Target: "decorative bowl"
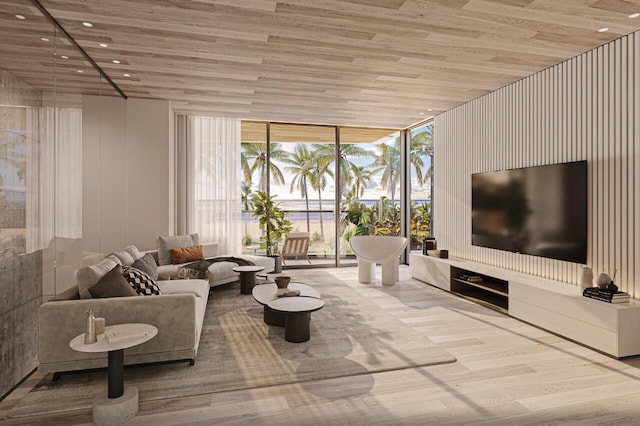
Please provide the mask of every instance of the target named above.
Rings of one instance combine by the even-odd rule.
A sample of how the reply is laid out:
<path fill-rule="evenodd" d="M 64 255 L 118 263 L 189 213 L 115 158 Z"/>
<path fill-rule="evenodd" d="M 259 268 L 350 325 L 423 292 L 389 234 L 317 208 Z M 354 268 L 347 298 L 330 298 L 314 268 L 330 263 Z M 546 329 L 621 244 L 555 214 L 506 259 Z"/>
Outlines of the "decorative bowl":
<path fill-rule="evenodd" d="M 279 289 L 287 288 L 288 285 L 292 277 L 288 276 L 276 276 L 274 280 L 276 284 Z"/>

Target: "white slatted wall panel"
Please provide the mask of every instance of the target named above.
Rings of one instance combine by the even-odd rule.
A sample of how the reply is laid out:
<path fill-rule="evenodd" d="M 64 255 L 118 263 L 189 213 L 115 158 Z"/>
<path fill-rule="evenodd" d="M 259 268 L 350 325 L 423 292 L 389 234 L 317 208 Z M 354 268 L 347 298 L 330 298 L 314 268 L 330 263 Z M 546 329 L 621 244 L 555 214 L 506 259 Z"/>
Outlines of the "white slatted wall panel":
<path fill-rule="evenodd" d="M 581 274 L 581 265 L 566 262 L 471 246 L 471 173 L 582 160 L 588 160 L 588 226 L 589 230 L 588 265 L 594 268 L 594 275 L 617 268 L 616 283 L 635 297 L 640 299 L 640 31 L 550 68 L 437 116 L 434 127 L 435 160 L 434 171 L 434 225 L 439 248 L 449 248 L 451 255 L 558 280 L 578 284 Z"/>

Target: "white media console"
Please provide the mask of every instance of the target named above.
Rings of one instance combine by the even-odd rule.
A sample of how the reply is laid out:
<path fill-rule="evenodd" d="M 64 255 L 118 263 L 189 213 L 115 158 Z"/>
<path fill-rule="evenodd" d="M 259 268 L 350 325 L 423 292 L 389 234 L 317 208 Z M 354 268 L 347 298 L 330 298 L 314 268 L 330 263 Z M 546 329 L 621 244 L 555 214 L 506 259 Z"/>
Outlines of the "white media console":
<path fill-rule="evenodd" d="M 412 253 L 410 257 L 410 272 L 412 277 L 437 287 L 491 307 L 509 315 L 577 342 L 618 358 L 640 354 L 640 302 L 633 300 L 627 303 L 612 304 L 583 297 L 579 286 L 565 283 L 462 259 L 443 259 Z M 464 275 L 482 276 L 482 282 L 470 282 L 464 279 Z"/>

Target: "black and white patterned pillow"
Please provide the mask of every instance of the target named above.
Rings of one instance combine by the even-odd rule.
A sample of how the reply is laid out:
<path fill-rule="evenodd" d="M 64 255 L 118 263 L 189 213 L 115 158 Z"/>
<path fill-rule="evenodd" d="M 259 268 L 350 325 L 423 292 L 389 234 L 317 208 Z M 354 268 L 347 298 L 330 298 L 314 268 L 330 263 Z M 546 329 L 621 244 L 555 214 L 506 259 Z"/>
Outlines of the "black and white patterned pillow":
<path fill-rule="evenodd" d="M 123 270 L 122 275 L 133 288 L 139 296 L 160 295 L 161 293 L 160 289 L 155 281 L 146 273 L 136 268 L 127 266 L 123 266 L 122 269 Z"/>

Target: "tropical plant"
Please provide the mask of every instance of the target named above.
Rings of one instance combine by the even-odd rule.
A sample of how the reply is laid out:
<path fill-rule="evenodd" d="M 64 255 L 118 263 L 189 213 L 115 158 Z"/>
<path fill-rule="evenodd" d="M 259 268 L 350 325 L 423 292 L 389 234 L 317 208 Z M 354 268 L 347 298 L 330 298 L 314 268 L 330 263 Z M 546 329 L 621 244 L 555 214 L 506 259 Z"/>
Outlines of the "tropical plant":
<path fill-rule="evenodd" d="M 358 200 L 362 197 L 366 189 L 374 174 L 381 170 L 378 168 L 373 168 L 370 166 L 355 166 L 352 170 L 353 175 L 352 182 L 353 197 Z"/>
<path fill-rule="evenodd" d="M 285 235 L 292 231 L 292 227 L 291 222 L 285 216 L 285 212 L 279 207 L 279 203 L 275 201 L 276 195 L 271 196 L 263 191 L 259 191 L 252 196 L 251 200 L 254 206 L 253 216 L 259 219 L 259 226 L 263 233 L 264 238 L 261 244 L 261 248 L 266 250 L 268 256 L 278 254 L 278 245 L 282 240 Z"/>
<path fill-rule="evenodd" d="M 251 182 L 245 182 L 247 181 L 241 183 L 241 200 L 243 208 L 243 211 L 250 211 L 253 207 L 251 200 L 251 192 L 252 194 Z M 248 233 L 248 225 L 246 221 L 244 222 L 245 227 L 245 235 L 249 234 Z M 249 243 L 243 245 L 251 245 L 250 241 Z"/>
<path fill-rule="evenodd" d="M 344 144 L 340 146 L 339 160 L 340 168 L 340 178 L 338 183 L 339 191 L 339 195 L 345 192 L 346 185 L 352 181 L 353 177 L 356 173 L 357 165 L 350 160 L 350 158 L 362 158 L 370 156 L 370 152 L 356 144 Z M 314 149 L 318 158 L 318 168 L 321 170 L 327 170 L 332 163 L 335 170 L 336 156 L 335 146 L 330 144 L 314 144 Z"/>
<path fill-rule="evenodd" d="M 430 204 L 425 202 L 419 205 L 412 203 L 411 206 L 410 238 L 412 246 L 419 246 L 424 240 L 430 236 L 431 215 L 430 212 Z"/>
<path fill-rule="evenodd" d="M 421 127 L 417 133 L 411 135 L 410 143 L 412 155 L 417 155 L 421 157 L 428 156 L 430 157 L 430 161 L 429 166 L 422 176 L 421 185 L 428 181 L 432 176 L 433 168 L 433 124 L 431 124 Z M 419 173 L 417 169 L 415 173 Z M 419 171 L 422 175 L 422 170 Z"/>
<path fill-rule="evenodd" d="M 313 148 L 313 154 L 309 164 L 309 181 L 313 189 L 318 192 L 318 196 L 320 216 L 320 229 L 323 242 L 325 238 L 324 231 L 322 200 L 321 192 L 325 189 L 328 182 L 327 177 L 334 177 L 332 170 L 328 167 L 330 163 L 325 163 L 322 156 L 322 152 L 317 149 L 318 145 L 314 143 Z"/>
<path fill-rule="evenodd" d="M 391 196 L 391 200 L 395 200 L 396 189 L 398 186 L 400 178 L 400 166 L 401 162 L 400 139 L 398 136 L 392 144 L 383 143 L 378 145 L 378 156 L 372 165 L 378 167 L 377 171 L 382 169 L 381 184 L 386 187 Z M 424 161 L 423 157 L 425 152 L 422 142 L 415 146 L 412 138 L 410 154 L 410 163 L 413 167 L 415 171 L 417 181 L 421 186 L 425 180 L 425 176 L 423 175 Z M 422 141 L 422 137 L 416 139 Z"/>
<path fill-rule="evenodd" d="M 301 197 L 305 198 L 306 211 L 307 232 L 310 232 L 309 198 L 308 189 L 308 182 L 313 172 L 311 161 L 313 156 L 309 150 L 307 144 L 300 143 L 295 146 L 294 151 L 290 158 L 283 160 L 284 164 L 285 163 L 290 165 L 284 168 L 288 172 L 292 173 L 293 176 L 290 187 L 291 194 L 296 188 L 299 189 Z"/>
<path fill-rule="evenodd" d="M 267 156 L 267 143 L 243 142 L 241 154 L 241 165 L 243 172 L 245 181 L 252 181 L 253 174 L 257 171 L 260 177 L 259 186 L 259 191 L 265 191 L 267 187 L 267 159 L 269 156 L 269 172 L 272 181 L 276 184 L 284 184 L 284 177 L 282 172 L 274 160 L 283 161 L 289 157 L 289 153 L 282 149 L 281 145 L 277 143 L 270 144 L 270 152 Z M 249 160 L 254 160 L 251 165 Z"/>
<path fill-rule="evenodd" d="M 383 196 L 371 209 L 372 235 L 390 235 L 397 236 L 400 232 L 400 207 L 391 200 Z"/>
<path fill-rule="evenodd" d="M 348 242 L 351 236 L 362 235 L 370 235 L 371 215 L 371 209 L 361 203 L 355 201 L 350 203 L 346 211 L 344 222 L 345 225 L 351 224 L 355 227 L 345 234 L 345 240 Z"/>

